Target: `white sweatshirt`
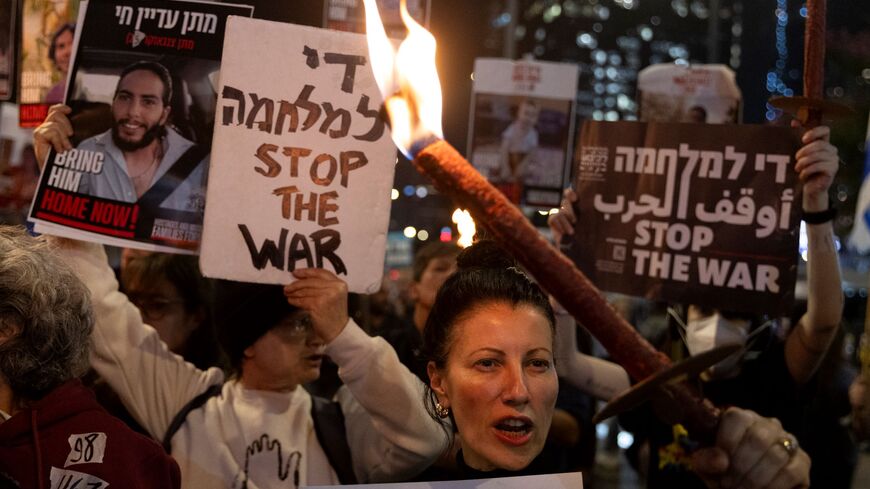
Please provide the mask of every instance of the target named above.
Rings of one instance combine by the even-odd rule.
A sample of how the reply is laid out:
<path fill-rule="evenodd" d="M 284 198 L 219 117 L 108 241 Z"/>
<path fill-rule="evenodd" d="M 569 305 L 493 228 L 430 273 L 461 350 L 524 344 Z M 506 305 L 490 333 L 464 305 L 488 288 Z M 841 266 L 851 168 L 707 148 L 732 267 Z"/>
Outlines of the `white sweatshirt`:
<path fill-rule="evenodd" d="M 91 291 L 96 320 L 91 365 L 112 386 L 132 415 L 155 439 L 162 439 L 172 419 L 189 401 L 213 385 L 224 383 L 221 394 L 209 399 L 202 407 L 191 412 L 171 440 L 172 452 L 181 469 L 183 488 L 235 488 L 264 489 L 340 483 L 315 435 L 311 414 L 311 397 L 301 386 L 290 392 L 251 391 L 235 380 L 226 381 L 220 369 L 199 370 L 168 350 L 153 328 L 143 323 L 137 308 L 121 292 L 101 246 L 64 240 L 62 255 Z M 404 480 L 427 468 L 445 448 L 445 438 L 438 424 L 429 417 L 423 406 L 423 384 L 401 364 L 392 348 L 383 339 L 370 337 L 350 320 L 340 335 L 326 347 L 326 352 L 339 367 L 339 375 L 345 384 L 336 395 L 345 417 L 347 437 L 357 478 L 362 483 Z"/>

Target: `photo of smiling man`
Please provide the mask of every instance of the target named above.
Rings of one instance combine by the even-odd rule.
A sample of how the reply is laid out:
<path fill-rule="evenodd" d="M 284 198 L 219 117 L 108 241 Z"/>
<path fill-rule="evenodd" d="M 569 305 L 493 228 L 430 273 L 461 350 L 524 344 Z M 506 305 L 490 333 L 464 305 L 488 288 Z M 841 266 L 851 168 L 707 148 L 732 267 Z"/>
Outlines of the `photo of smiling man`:
<path fill-rule="evenodd" d="M 160 62 L 140 61 L 128 66 L 121 72 L 111 106 L 113 125 L 109 130 L 80 142 L 78 151 L 90 151 L 104 154 L 102 172 L 84 174 L 78 192 L 98 197 L 127 202 L 150 200 L 166 192 L 160 182 L 168 179 L 173 191 L 159 199 L 160 206 L 188 212 L 203 212 L 205 163 L 202 159 L 203 154 L 193 142 L 185 138 L 167 124 L 171 110 L 169 102 L 172 95 L 172 81 L 168 71 Z"/>
<path fill-rule="evenodd" d="M 78 190 L 80 194 L 123 202 L 139 204 L 140 213 L 136 227 L 137 237 L 153 239 L 155 230 L 165 228 L 160 221 L 200 222 L 204 209 L 207 160 L 208 150 L 185 138 L 169 124 L 173 91 L 172 77 L 165 66 L 155 61 L 138 61 L 127 66 L 120 72 L 111 103 L 112 124 L 110 129 L 82 141 L 76 148 L 78 155 L 97 155 L 102 165 L 101 171 L 83 172 Z M 161 236 L 174 241 L 187 241 L 188 230 L 174 229 L 175 236 Z"/>
<path fill-rule="evenodd" d="M 29 216 L 36 231 L 117 246 L 163 252 L 196 253 L 202 236 L 205 197 L 217 98 L 216 84 L 221 62 L 226 18 L 230 15 L 251 16 L 251 6 L 206 2 L 172 1 L 172 12 L 209 20 L 207 25 L 186 27 L 182 22 L 162 26 L 160 19 L 141 19 L 143 24 L 136 23 L 136 9 L 165 8 L 165 3 L 157 0 L 140 0 L 135 7 L 116 8 L 113 2 L 90 2 L 76 29 L 77 40 L 70 68 L 64 103 L 50 107 L 44 121 L 34 132 L 35 154 L 44 167 Z"/>

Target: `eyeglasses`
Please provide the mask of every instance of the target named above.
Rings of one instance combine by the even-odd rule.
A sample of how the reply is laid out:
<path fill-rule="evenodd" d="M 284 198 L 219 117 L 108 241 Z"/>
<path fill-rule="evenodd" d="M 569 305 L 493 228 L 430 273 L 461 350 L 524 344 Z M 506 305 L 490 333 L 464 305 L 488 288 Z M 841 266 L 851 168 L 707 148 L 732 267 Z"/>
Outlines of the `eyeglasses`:
<path fill-rule="evenodd" d="M 273 328 L 276 334 L 287 340 L 297 340 L 309 337 L 308 336 L 313 330 L 311 319 L 309 315 L 305 313 L 305 315 L 286 318 L 280 322 Z"/>
<path fill-rule="evenodd" d="M 143 296 L 132 294 L 127 297 L 139 310 L 145 320 L 157 321 L 161 320 L 172 311 L 174 306 L 185 303 L 185 301 L 180 299 L 168 299 L 156 297 Z"/>

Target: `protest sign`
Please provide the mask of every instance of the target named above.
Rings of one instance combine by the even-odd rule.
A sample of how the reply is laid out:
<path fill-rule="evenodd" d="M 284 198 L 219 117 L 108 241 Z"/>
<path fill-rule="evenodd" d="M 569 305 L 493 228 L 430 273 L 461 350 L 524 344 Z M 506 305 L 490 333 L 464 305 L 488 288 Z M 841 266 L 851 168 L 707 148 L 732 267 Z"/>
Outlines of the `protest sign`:
<path fill-rule="evenodd" d="M 314 267 L 330 269 L 346 281 L 351 291 L 372 293 L 379 288 L 382 276 L 396 152 L 379 111 L 382 102 L 369 63 L 364 35 L 257 20 L 233 18 L 229 19 L 220 81 L 219 116 L 215 126 L 213 156 L 209 179 L 200 267 L 207 276 L 250 282 L 283 284 L 292 281 L 292 270 Z"/>
<path fill-rule="evenodd" d="M 506 477 L 485 479 L 450 481 L 406 483 L 367 484 L 334 486 L 316 486 L 321 489 L 357 488 L 378 489 L 512 489 L 542 488 L 555 489 L 583 489 L 582 472 L 570 473 L 552 474 L 529 476 Z"/>
<path fill-rule="evenodd" d="M 546 207 L 559 206 L 561 191 L 569 178 L 571 150 L 573 143 L 575 103 L 578 74 L 578 65 L 535 61 L 480 58 L 475 61 L 468 153 L 472 164 L 514 203 Z"/>
<path fill-rule="evenodd" d="M 742 106 L 742 96 L 736 82 L 734 72 L 726 65 L 699 65 L 683 66 L 669 63 L 652 65 L 640 71 L 638 75 L 638 89 L 640 104 L 639 119 L 644 122 L 736 123 L 740 122 L 740 114 Z"/>
<path fill-rule="evenodd" d="M 79 0 L 58 0 L 54 1 L 24 0 L 22 6 L 22 42 L 20 50 L 20 75 L 18 91 L 19 111 L 19 124 L 23 127 L 36 127 L 45 119 L 50 105 L 63 101 L 64 91 L 67 76 L 71 67 L 72 46 L 79 5 Z"/>
<path fill-rule="evenodd" d="M 126 3 L 91 1 L 87 6 L 67 97 L 74 134 L 71 139 L 75 149 L 50 154 L 29 216 L 43 232 L 123 246 L 164 251 L 196 250 L 200 240 L 205 193 L 205 183 L 216 102 L 215 79 L 219 70 L 225 21 L 229 14 L 251 15 L 252 7 L 204 2 L 163 2 L 151 0 Z"/>
<path fill-rule="evenodd" d="M 32 130 L 18 127 L 18 110 L 16 104 L 0 104 L 0 127 L 2 134 L 0 138 L 0 221 L 9 224 L 24 224 L 39 180 L 39 170 L 32 146 Z"/>
<path fill-rule="evenodd" d="M 18 2 L 13 0 L 0 0 L 0 101 L 7 101 L 11 99 L 15 82 L 15 61 L 16 47 L 17 19 L 16 15 Z"/>
<path fill-rule="evenodd" d="M 324 5 L 324 26 L 329 29 L 339 30 L 348 32 L 365 33 L 365 12 L 363 0 L 325 0 Z M 400 0 L 377 0 L 378 9 L 386 32 L 389 38 L 402 39 L 406 36 L 406 29 L 400 17 Z M 431 0 L 407 0 L 407 8 L 412 17 L 423 26 L 428 26 L 430 7 Z"/>
<path fill-rule="evenodd" d="M 576 155 L 575 186 L 579 198 L 575 210 L 578 216 L 574 237 L 563 240 L 563 249 L 600 289 L 637 296 L 735 310 L 775 314 L 787 313 L 793 300 L 797 268 L 798 223 L 801 204 L 792 158 L 799 146 L 798 134 L 790 128 L 744 125 L 697 125 L 693 124 L 586 121 Z"/>

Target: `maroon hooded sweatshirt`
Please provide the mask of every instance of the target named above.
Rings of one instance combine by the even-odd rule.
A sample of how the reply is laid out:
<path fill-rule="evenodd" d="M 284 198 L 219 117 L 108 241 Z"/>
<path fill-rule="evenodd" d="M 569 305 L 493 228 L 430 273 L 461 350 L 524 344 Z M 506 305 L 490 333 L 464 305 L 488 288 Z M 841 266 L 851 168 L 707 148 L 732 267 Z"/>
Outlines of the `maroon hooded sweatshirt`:
<path fill-rule="evenodd" d="M 43 398 L 0 424 L 0 488 L 13 487 L 32 489 L 102 489 L 106 487 L 135 489 L 144 488 L 180 488 L 180 473 L 177 465 L 155 441 L 134 432 L 116 418 L 107 413 L 96 401 L 92 392 L 83 386 L 79 380 L 71 380 L 53 390 Z"/>

